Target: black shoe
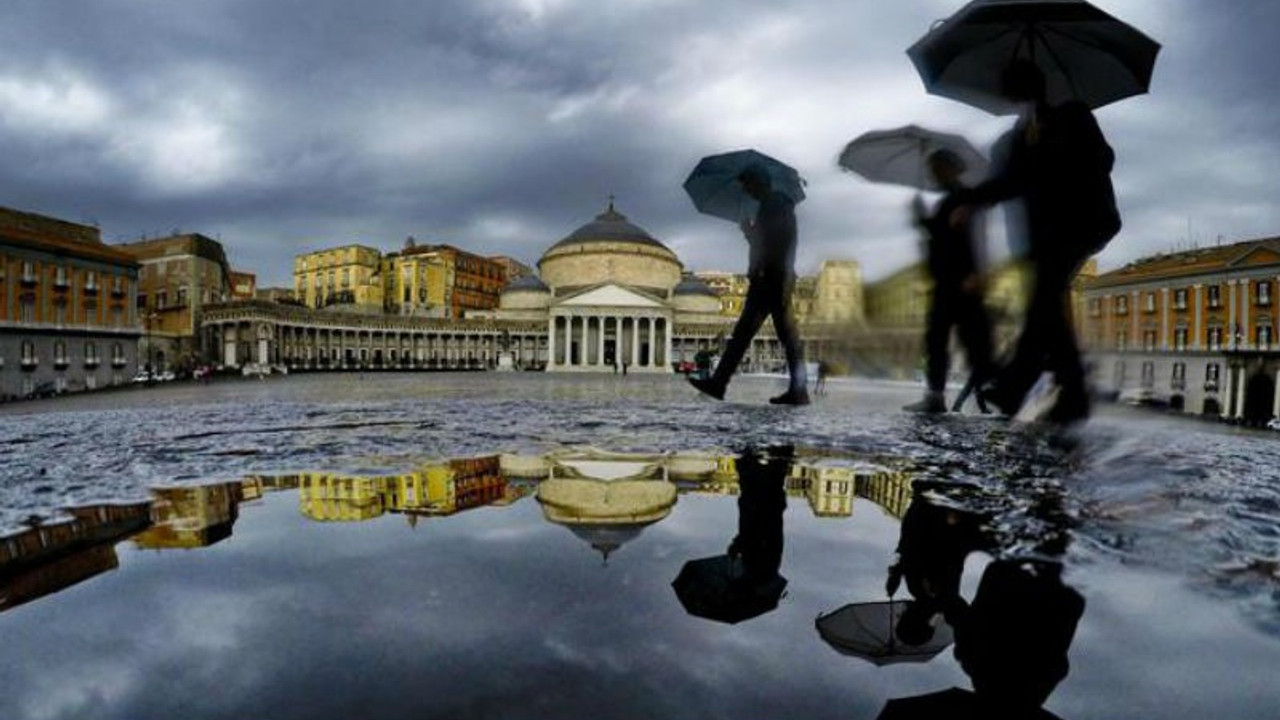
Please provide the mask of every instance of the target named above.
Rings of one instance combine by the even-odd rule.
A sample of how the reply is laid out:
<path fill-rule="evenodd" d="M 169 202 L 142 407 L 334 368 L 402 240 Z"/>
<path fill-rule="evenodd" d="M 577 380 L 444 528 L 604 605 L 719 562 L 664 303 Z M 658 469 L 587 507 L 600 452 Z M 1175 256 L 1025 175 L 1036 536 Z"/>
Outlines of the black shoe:
<path fill-rule="evenodd" d="M 944 396 L 941 392 L 928 391 L 921 401 L 904 406 L 903 410 L 907 412 L 929 414 L 939 414 L 948 412 Z"/>
<path fill-rule="evenodd" d="M 998 385 L 988 383 L 978 388 L 977 392 L 981 401 L 995 407 L 1004 417 L 1012 417 L 1018 412 L 1022 403 L 1022 398 L 1014 398 L 1002 391 Z"/>
<path fill-rule="evenodd" d="M 725 385 L 714 380 L 714 378 L 703 378 L 689 377 L 689 383 L 701 392 L 717 400 L 723 400 L 725 392 Z"/>
<path fill-rule="evenodd" d="M 770 398 L 769 403 L 777 405 L 806 405 L 810 404 L 810 398 L 808 392 L 804 388 L 799 390 L 789 390 L 781 395 Z"/>

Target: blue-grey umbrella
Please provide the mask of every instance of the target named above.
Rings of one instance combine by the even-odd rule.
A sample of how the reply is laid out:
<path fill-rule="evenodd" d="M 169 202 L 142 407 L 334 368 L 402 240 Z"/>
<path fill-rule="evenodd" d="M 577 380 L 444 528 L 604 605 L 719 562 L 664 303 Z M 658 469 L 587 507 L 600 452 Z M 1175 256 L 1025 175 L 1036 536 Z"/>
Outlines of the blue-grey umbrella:
<path fill-rule="evenodd" d="M 998 115 L 1016 112 L 1016 107 L 1001 96 L 1003 73 L 1016 58 L 1033 61 L 1045 75 L 1049 103 L 1058 104 L 1075 99 L 1094 109 L 1148 90 L 1160 45 L 1136 29 L 1083 0 L 975 0 L 933 28 L 907 51 L 930 93 L 955 99 Z"/>
<path fill-rule="evenodd" d="M 939 150 L 948 150 L 956 154 L 967 166 L 962 181 L 970 185 L 978 183 L 986 174 L 987 160 L 964 136 L 933 131 L 911 125 L 899 128 L 867 132 L 850 142 L 840 155 L 838 163 L 842 168 L 854 172 L 871 181 L 901 185 L 918 189 L 935 191 L 940 189 L 927 167 L 928 156 Z"/>
<path fill-rule="evenodd" d="M 698 211 L 736 223 L 754 216 L 758 204 L 742 190 L 738 178 L 749 166 L 758 165 L 769 174 L 772 189 L 784 193 L 797 203 L 804 199 L 803 181 L 795 169 L 769 156 L 751 149 L 704 157 L 682 184 Z"/>

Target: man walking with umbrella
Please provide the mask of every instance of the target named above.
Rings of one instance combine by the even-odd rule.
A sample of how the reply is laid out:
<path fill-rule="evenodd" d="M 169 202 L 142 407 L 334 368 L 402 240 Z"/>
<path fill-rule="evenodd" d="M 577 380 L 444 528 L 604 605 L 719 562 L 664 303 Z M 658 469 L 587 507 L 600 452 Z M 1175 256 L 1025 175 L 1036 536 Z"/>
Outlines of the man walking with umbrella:
<path fill-rule="evenodd" d="M 810 402 L 803 356 L 790 306 L 791 295 L 795 280 L 794 263 L 797 235 L 794 200 L 787 194 L 773 188 L 769 172 L 761 164 L 750 164 L 738 175 L 737 180 L 746 194 L 760 204 L 754 222 L 743 221 L 741 227 L 749 245 L 749 286 L 740 318 L 714 372 L 709 378 L 691 377 L 689 382 L 700 391 L 716 399 L 723 399 L 728 383 L 755 335 L 766 318 L 772 318 L 776 333 L 784 348 L 790 376 L 789 390 L 769 401 L 774 404 L 805 405 Z"/>
<path fill-rule="evenodd" d="M 1020 198 L 1024 204 L 1029 258 L 1033 271 L 1033 286 L 1024 323 L 1013 357 L 995 383 L 980 389 L 981 396 L 1009 416 L 1016 412 L 1043 369 L 1052 371 L 1059 386 L 1059 396 L 1048 418 L 1066 424 L 1087 418 L 1089 409 L 1085 380 L 1067 298 L 1072 279 L 1088 257 L 1101 249 L 1119 230 L 1120 220 L 1110 179 L 1114 156 L 1088 106 L 1079 101 L 1052 106 L 1048 103 L 1044 75 L 1032 61 L 1017 60 L 1004 72 L 1004 95 L 1025 108 L 1014 129 L 999 142 L 995 175 L 968 193 L 966 199 L 982 205 Z"/>

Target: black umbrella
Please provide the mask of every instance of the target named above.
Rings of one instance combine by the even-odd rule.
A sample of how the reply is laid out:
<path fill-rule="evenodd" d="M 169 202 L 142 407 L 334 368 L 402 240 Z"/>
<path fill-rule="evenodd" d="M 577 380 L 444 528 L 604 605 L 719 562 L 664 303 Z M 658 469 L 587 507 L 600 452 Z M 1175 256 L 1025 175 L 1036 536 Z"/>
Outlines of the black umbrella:
<path fill-rule="evenodd" d="M 738 223 L 753 216 L 759 203 L 745 193 L 738 178 L 747 167 L 758 166 L 770 176 L 771 189 L 785 194 L 798 204 L 805 198 L 804 183 L 795 169 L 776 159 L 752 149 L 748 149 L 703 157 L 682 185 L 699 212 Z"/>
<path fill-rule="evenodd" d="M 906 642 L 899 638 L 897 629 L 904 612 L 911 604 L 907 602 L 882 601 L 850 604 L 815 619 L 815 626 L 824 641 L 843 654 L 861 658 L 880 666 L 904 662 L 927 662 L 951 644 L 954 638 L 951 628 L 938 617 L 936 625 L 931 625 L 932 635 L 916 644 Z"/>
<path fill-rule="evenodd" d="M 1160 45 L 1141 32 L 1083 0 L 974 0 L 948 19 L 941 22 L 907 51 L 930 93 L 955 99 L 999 115 L 1015 112 L 1017 108 L 1002 96 L 1003 73 L 1015 59 L 1032 60 L 1045 75 L 1048 101 L 1052 105 L 1078 99 L 1094 109 L 1131 96 L 1147 92 Z"/>
<path fill-rule="evenodd" d="M 922 190 L 937 191 L 941 189 L 927 168 L 929 156 L 935 152 L 945 150 L 956 154 L 967 167 L 962 180 L 969 185 L 978 183 L 986 174 L 987 162 L 981 153 L 964 137 L 909 125 L 900 128 L 867 132 L 850 142 L 842 152 L 838 160 L 839 166 L 874 182 L 902 185 Z"/>
<path fill-rule="evenodd" d="M 1040 707 L 1033 711 L 1008 714 L 980 702 L 973 692 L 954 687 L 947 690 L 913 697 L 890 699 L 875 720 L 918 720 L 930 718 L 945 718 L 949 720 L 990 720 L 1007 717 L 1023 720 L 1062 720 L 1057 716 Z"/>
<path fill-rule="evenodd" d="M 767 578 L 753 579 L 745 576 L 741 559 L 726 554 L 687 561 L 672 584 L 678 598 L 687 612 L 695 616 L 732 624 L 756 617 L 776 608 L 788 581 L 776 573 Z"/>

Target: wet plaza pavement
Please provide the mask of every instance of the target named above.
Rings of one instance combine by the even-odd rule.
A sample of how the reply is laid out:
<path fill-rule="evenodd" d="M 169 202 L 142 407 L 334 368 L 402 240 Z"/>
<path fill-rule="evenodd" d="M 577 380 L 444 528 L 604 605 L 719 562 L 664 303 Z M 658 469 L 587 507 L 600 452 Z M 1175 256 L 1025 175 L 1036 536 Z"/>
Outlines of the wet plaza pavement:
<path fill-rule="evenodd" d="M 913 498 L 927 499 L 950 516 L 981 518 L 982 540 L 963 566 L 959 594 L 976 610 L 994 558 L 1062 562 L 1047 597 L 1076 593 L 1084 600 L 1064 670 L 1044 706 L 1060 718 L 1266 717 L 1280 702 L 1273 675 L 1280 658 L 1280 468 L 1272 436 L 1112 407 L 1071 437 L 977 416 L 927 421 L 897 411 L 919 391 L 909 384 L 838 382 L 811 408 L 770 408 L 773 380 L 743 379 L 722 405 L 696 396 L 676 378 L 369 374 L 176 385 L 0 407 L 0 563 L 0 718 L 459 717 L 876 717 L 890 699 L 974 686 L 981 622 L 957 620 L 957 639 L 930 658 L 884 664 L 820 635 L 814 619 L 853 603 L 881 602 L 896 548 L 906 557 Z M 695 615 L 672 585 L 687 561 L 721 554 L 743 530 L 756 464 L 752 453 L 788 458 L 779 470 L 782 597 L 753 617 L 731 624 Z M 1001 631 L 1030 637 L 1026 648 L 998 641 L 1001 668 L 1033 665 L 1052 643 L 1038 639 L 1055 614 L 1012 607 L 999 614 Z"/>

